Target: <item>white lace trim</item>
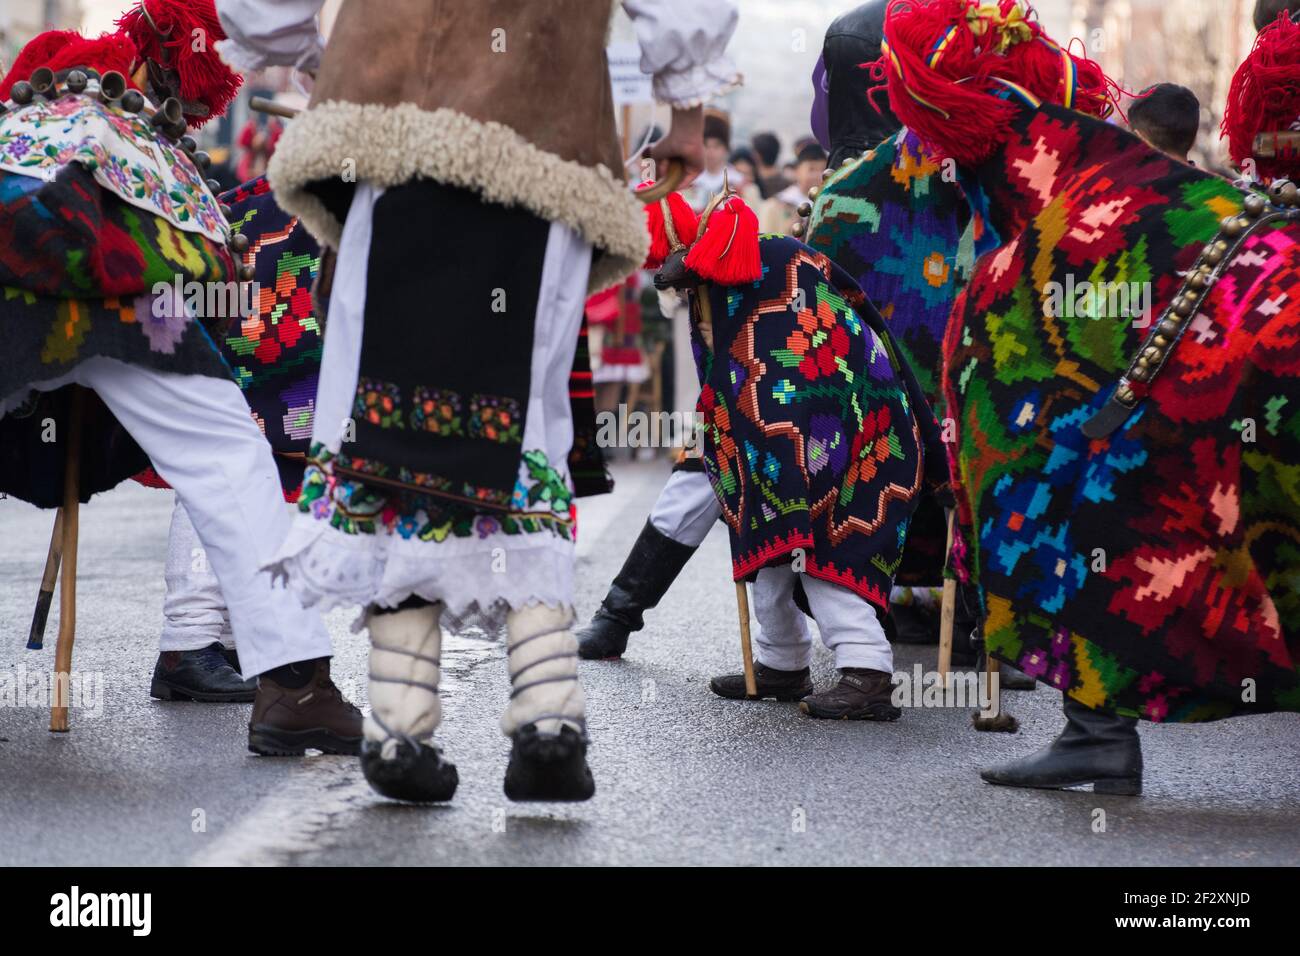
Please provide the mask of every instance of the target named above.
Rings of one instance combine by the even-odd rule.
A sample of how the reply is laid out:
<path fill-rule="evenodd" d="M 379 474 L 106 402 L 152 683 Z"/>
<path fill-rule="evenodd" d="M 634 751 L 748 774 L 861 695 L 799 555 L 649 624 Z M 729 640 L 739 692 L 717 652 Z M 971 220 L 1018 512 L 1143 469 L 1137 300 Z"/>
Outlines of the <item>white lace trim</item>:
<path fill-rule="evenodd" d="M 403 538 L 394 534 L 346 534 L 309 515 L 299 513 L 277 555 L 264 567 L 294 592 L 304 606 L 328 610 L 338 607 L 395 607 L 412 595 L 443 604 L 456 619 L 479 613 L 495 618 L 503 611 L 541 604 L 553 607 L 570 607 L 573 603 L 573 544 L 548 532 L 525 535 L 492 534 L 486 537 L 450 538 L 438 543 Z M 363 629 L 367 620 L 363 612 L 353 630 Z"/>
<path fill-rule="evenodd" d="M 729 59 L 721 58 L 708 63 L 697 65 L 684 72 L 672 73 L 667 72 L 654 76 L 653 88 L 655 99 L 680 110 L 706 105 L 712 100 L 722 96 L 743 85 L 743 76 L 732 68 Z"/>

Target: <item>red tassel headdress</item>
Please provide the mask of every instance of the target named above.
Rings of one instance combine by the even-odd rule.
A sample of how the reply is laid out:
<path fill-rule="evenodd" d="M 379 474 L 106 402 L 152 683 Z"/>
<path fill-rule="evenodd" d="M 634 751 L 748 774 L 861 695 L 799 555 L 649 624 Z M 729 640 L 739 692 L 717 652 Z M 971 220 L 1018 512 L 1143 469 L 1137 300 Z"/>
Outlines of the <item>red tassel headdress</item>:
<path fill-rule="evenodd" d="M 123 74 L 131 86 L 134 73 L 145 60 L 152 60 L 176 76 L 181 97 L 186 105 L 185 120 L 195 127 L 223 114 L 240 87 L 242 78 L 222 62 L 213 45 L 226 37 L 217 16 L 213 0 L 144 0 L 117 21 L 118 31 L 87 39 L 75 31 L 48 31 L 27 42 L 0 84 L 0 99 L 7 99 L 14 82 L 28 79 L 37 68 L 47 67 L 56 72 L 78 66 L 96 69 L 102 74 L 114 70 Z M 203 109 L 193 110 L 198 103 Z"/>
<path fill-rule="evenodd" d="M 724 182 L 724 190 L 712 199 L 701 217 L 699 238 L 692 244 L 682 264 L 705 281 L 724 286 L 731 286 L 758 281 L 762 276 L 757 217 L 739 195 L 731 193 Z"/>
<path fill-rule="evenodd" d="M 981 3 L 977 0 L 891 0 L 885 19 L 881 58 L 873 64 L 873 77 L 887 80 L 891 106 L 899 119 L 919 136 L 931 152 L 975 165 L 992 154 L 1006 138 L 1009 123 L 1023 103 L 1035 108 L 1046 101 L 1099 117 L 1109 116 L 1118 88 L 1096 62 L 1074 54 L 1048 37 L 1031 12 L 1016 0 Z"/>
<path fill-rule="evenodd" d="M 212 0 L 143 0 L 117 20 L 119 31 L 134 42 L 142 58 L 150 59 L 176 74 L 179 79 L 181 97 L 187 107 L 201 103 L 208 113 L 186 111 L 186 121 L 194 127 L 222 115 L 239 90 L 242 79 L 223 62 L 214 47 L 217 42 L 226 39 Z"/>
<path fill-rule="evenodd" d="M 1230 88 L 1220 133 L 1228 139 L 1229 152 L 1234 163 L 1243 170 L 1252 159 L 1255 164 L 1254 177 L 1266 185 L 1279 178 L 1300 178 L 1300 154 L 1297 150 L 1294 137 L 1267 136 L 1300 129 L 1300 26 L 1286 16 L 1281 16 L 1259 33 L 1251 52 L 1235 73 Z M 1263 135 L 1266 141 L 1262 156 L 1256 153 L 1256 139 Z"/>
<path fill-rule="evenodd" d="M 651 239 L 651 245 L 643 269 L 659 269 L 670 254 L 683 246 L 689 246 L 695 241 L 698 229 L 698 219 L 694 211 L 680 193 L 672 192 L 659 201 L 644 205 L 647 226 Z M 637 186 L 638 191 L 655 185 L 653 181 L 646 181 Z"/>

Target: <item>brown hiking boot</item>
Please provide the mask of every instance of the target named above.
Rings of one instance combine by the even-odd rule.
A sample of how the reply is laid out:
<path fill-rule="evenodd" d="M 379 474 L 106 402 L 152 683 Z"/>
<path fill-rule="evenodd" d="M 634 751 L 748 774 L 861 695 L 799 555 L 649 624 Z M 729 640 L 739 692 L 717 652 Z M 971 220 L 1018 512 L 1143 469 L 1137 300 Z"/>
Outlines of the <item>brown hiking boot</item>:
<path fill-rule="evenodd" d="M 255 753 L 272 756 L 303 755 L 308 747 L 334 754 L 358 755 L 360 751 L 363 718 L 359 710 L 344 698 L 330 677 L 328 658 L 315 662 L 315 672 L 303 687 L 284 687 L 266 674 L 260 675 L 249 728 L 248 748 Z"/>
<path fill-rule="evenodd" d="M 901 717 L 901 709 L 892 703 L 893 684 L 891 674 L 881 671 L 858 668 L 841 669 L 841 679 L 834 688 L 806 696 L 800 703 L 800 710 L 811 717 L 828 719 L 893 721 Z"/>

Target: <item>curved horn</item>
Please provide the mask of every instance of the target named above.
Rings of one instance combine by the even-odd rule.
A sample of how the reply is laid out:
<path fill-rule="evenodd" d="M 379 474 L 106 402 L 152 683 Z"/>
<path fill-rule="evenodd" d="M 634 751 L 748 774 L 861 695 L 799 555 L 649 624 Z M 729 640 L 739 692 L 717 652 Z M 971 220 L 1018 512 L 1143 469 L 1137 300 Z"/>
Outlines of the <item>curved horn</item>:
<path fill-rule="evenodd" d="M 665 176 L 652 186 L 642 190 L 635 191 L 634 195 L 645 204 L 657 202 L 678 188 L 685 176 L 685 168 L 679 159 L 668 159 L 668 168 Z"/>
<path fill-rule="evenodd" d="M 100 90 L 104 100 L 113 101 L 120 100 L 127 90 L 125 75 L 117 71 L 107 71 L 100 80 Z"/>

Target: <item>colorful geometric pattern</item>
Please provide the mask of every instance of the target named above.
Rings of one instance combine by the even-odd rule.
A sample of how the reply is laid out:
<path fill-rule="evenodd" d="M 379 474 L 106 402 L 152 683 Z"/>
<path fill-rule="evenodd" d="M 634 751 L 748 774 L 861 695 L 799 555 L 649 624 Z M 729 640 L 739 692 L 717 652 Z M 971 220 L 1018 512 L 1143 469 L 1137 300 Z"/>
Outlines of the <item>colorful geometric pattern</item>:
<path fill-rule="evenodd" d="M 945 345 L 945 396 L 959 426 L 955 473 L 967 547 L 962 569 L 980 585 L 987 614 L 984 630 L 991 651 L 1085 704 L 1157 721 L 1193 721 L 1300 707 L 1300 225 L 1266 229 L 1251 237 L 1192 321 L 1144 404 L 1109 439 L 1088 440 L 1079 429 L 1104 401 L 1184 274 L 1224 217 L 1240 211 L 1244 195 L 1225 181 L 1169 160 L 1115 127 L 1054 106 L 1022 113 L 1005 148 L 964 183 L 1007 244 L 981 262 L 956 307 Z"/>
<path fill-rule="evenodd" d="M 165 219 L 145 213 L 100 188 L 87 170 L 75 162 L 62 169 L 54 182 L 0 172 L 0 342 L 0 401 L 24 391 L 31 383 L 62 376 L 90 357 L 104 356 L 165 371 L 228 377 L 230 373 L 209 336 L 183 297 L 174 296 L 174 288 L 192 283 L 234 285 L 233 262 L 224 248 L 197 234 L 177 230 Z"/>
<path fill-rule="evenodd" d="M 761 568 L 802 559 L 808 574 L 849 588 L 884 611 L 925 471 L 924 443 L 943 480 L 942 452 L 937 445 L 937 426 L 914 378 L 900 360 L 884 323 L 850 277 L 823 255 L 788 237 L 763 237 L 760 241 L 763 275 L 757 283 L 727 288 L 708 286 L 707 302 L 711 320 L 711 349 L 696 322 L 692 332 L 702 387 L 698 408 L 705 425 L 704 460 L 731 534 L 734 577 L 750 579 Z"/>

